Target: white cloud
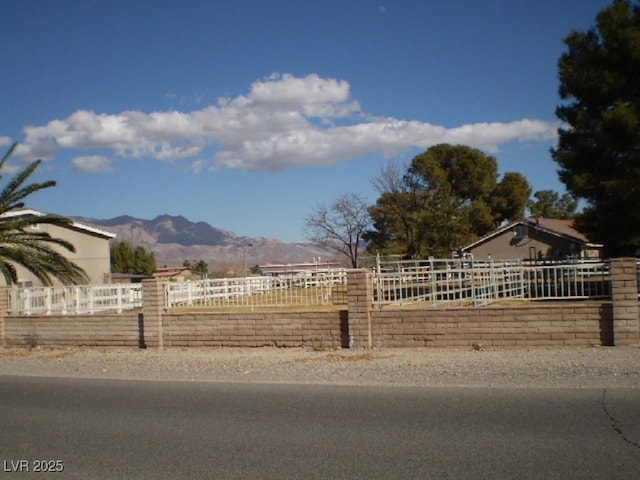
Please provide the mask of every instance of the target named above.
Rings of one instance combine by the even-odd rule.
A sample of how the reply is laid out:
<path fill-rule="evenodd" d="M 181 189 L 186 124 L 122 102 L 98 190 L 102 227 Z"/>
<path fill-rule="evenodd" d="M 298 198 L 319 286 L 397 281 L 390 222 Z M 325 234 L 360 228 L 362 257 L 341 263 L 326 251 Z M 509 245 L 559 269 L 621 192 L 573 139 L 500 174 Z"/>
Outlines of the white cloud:
<path fill-rule="evenodd" d="M 83 156 L 75 157 L 72 161 L 75 170 L 86 173 L 102 174 L 103 173 L 111 173 L 114 171 L 111 159 L 98 155 L 94 155 L 90 156 Z"/>
<path fill-rule="evenodd" d="M 31 126 L 24 129 L 25 139 L 15 154 L 27 159 L 52 157 L 58 149 L 108 149 L 121 158 L 151 157 L 162 161 L 195 160 L 193 171 L 198 171 L 204 167 L 202 158 L 208 148 L 215 150 L 208 162 L 209 170 L 223 167 L 253 170 L 277 170 L 296 166 L 329 164 L 374 153 L 391 155 L 410 147 L 427 148 L 438 143 L 463 144 L 494 152 L 503 144 L 516 141 L 548 141 L 556 137 L 557 124 L 537 120 L 524 119 L 506 123 L 478 123 L 449 128 L 418 121 L 370 116 L 363 112 L 360 105 L 352 99 L 348 81 L 320 77 L 315 73 L 300 78 L 289 74 L 275 74 L 251 85 L 246 95 L 220 98 L 217 104 L 189 112 L 169 111 L 147 113 L 138 111 L 126 111 L 115 114 L 103 114 L 80 109 L 65 119 L 56 119 L 42 126 Z M 78 168 L 84 171 L 113 167 L 106 157 L 78 157 Z"/>
<path fill-rule="evenodd" d="M 205 163 L 201 160 L 195 160 L 189 167 L 189 171 L 193 172 L 194 173 L 199 173 L 203 170 L 204 164 Z"/>
<path fill-rule="evenodd" d="M 444 139 L 446 143 L 471 145 L 490 152 L 497 152 L 499 145 L 514 141 L 523 142 L 541 142 L 551 140 L 557 136 L 557 124 L 552 124 L 538 120 L 524 119 L 508 123 L 482 123 L 466 125 L 448 130 Z"/>

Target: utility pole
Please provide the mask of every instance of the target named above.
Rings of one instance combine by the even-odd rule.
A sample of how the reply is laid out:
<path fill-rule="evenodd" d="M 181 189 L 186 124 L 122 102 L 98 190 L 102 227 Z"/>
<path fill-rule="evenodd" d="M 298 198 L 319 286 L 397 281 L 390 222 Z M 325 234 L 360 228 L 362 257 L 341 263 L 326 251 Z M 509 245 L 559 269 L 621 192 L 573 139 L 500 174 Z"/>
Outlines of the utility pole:
<path fill-rule="evenodd" d="M 247 249 L 248 248 L 253 246 L 252 243 L 246 243 L 243 249 L 243 263 L 244 267 L 243 272 L 243 276 L 247 277 L 247 261 L 246 257 Z"/>

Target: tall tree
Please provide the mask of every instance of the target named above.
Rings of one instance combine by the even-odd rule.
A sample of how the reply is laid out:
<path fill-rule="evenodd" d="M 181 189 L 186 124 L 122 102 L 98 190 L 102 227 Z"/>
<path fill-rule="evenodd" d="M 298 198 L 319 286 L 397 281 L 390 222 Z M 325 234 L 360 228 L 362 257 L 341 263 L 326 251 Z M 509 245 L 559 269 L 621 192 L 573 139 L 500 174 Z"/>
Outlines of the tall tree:
<path fill-rule="evenodd" d="M 75 252 L 75 246 L 64 239 L 53 237 L 48 233 L 36 228 L 40 225 L 50 225 L 68 228 L 73 224 L 72 220 L 58 215 L 48 214 L 39 215 L 33 214 L 23 214 L 18 211 L 25 206 L 23 200 L 34 192 L 55 186 L 56 182 L 51 180 L 40 183 L 24 184 L 35 171 L 42 161 L 38 160 L 31 163 L 18 173 L 0 192 L 0 271 L 7 284 L 15 284 L 18 280 L 16 266 L 21 266 L 32 273 L 43 285 L 52 285 L 54 277 L 64 284 L 78 284 L 87 282 L 88 278 L 84 270 L 72 262 L 64 255 L 64 251 Z M 0 161 L 0 177 L 4 166 L 18 144 L 14 143 Z"/>
<path fill-rule="evenodd" d="M 404 173 L 400 172 L 396 164 L 389 166 L 374 183 L 381 196 L 370 210 L 374 228 L 365 237 L 370 242 L 369 250 L 387 254 L 396 253 L 417 257 L 432 256 L 448 256 L 452 251 L 467 242 L 492 230 L 504 220 L 512 220 L 522 216 L 531 190 L 527 181 L 521 174 L 507 172 L 498 184 L 497 159 L 469 146 L 437 145 L 414 157 Z"/>
<path fill-rule="evenodd" d="M 111 271 L 114 273 L 122 273 L 151 276 L 156 269 L 156 262 L 153 252 L 147 251 L 144 247 L 140 246 L 133 247 L 129 242 L 123 241 L 118 242 L 113 242 L 110 249 L 111 257 Z"/>
<path fill-rule="evenodd" d="M 208 263 L 201 259 L 197 262 L 194 261 L 194 262 L 191 266 L 192 271 L 198 274 L 203 278 L 205 278 L 208 274 Z"/>
<path fill-rule="evenodd" d="M 577 216 L 576 226 L 593 241 L 605 244 L 609 253 L 619 254 L 634 253 L 640 244 L 640 169 L 640 6 L 625 0 L 615 0 L 598 14 L 595 26 L 585 32 L 573 31 L 564 40 L 568 50 L 559 58 L 560 97 L 567 102 L 557 107 L 556 114 L 567 126 L 559 129 L 558 147 L 552 151 L 553 158 L 560 166 L 559 175 L 569 193 L 586 201 L 583 213 Z"/>
<path fill-rule="evenodd" d="M 305 217 L 306 236 L 308 240 L 342 254 L 346 256 L 353 268 L 357 267 L 359 254 L 362 247 L 363 234 L 368 228 L 371 222 L 366 201 L 361 196 L 354 194 L 344 194 L 335 199 L 331 204 L 320 204 L 310 213 Z"/>
<path fill-rule="evenodd" d="M 530 200 L 527 206 L 532 216 L 542 218 L 571 219 L 575 217 L 578 203 L 570 194 L 566 193 L 561 196 L 556 192 L 552 190 L 542 190 L 534 192 L 533 196 L 536 200 Z"/>
<path fill-rule="evenodd" d="M 379 194 L 379 197 L 374 205 L 368 209 L 372 220 L 372 228 L 364 233 L 364 238 L 368 243 L 368 251 L 386 254 L 401 253 L 412 257 L 418 253 L 423 242 L 424 232 L 423 225 L 420 219 L 421 212 L 426 208 L 426 199 L 415 187 L 415 182 L 408 182 L 405 175 L 406 167 L 391 161 L 372 182 Z"/>
<path fill-rule="evenodd" d="M 182 266 L 189 269 L 192 273 L 196 273 L 203 276 L 209 273 L 208 263 L 201 259 L 199 261 L 193 260 L 192 262 L 188 260 L 184 261 Z"/>
<path fill-rule="evenodd" d="M 508 172 L 503 175 L 502 180 L 497 184 L 489 202 L 494 213 L 494 228 L 496 219 L 498 223 L 504 220 L 510 221 L 524 217 L 527 204 L 531 195 L 532 190 L 527 180 L 522 174 L 515 172 Z"/>

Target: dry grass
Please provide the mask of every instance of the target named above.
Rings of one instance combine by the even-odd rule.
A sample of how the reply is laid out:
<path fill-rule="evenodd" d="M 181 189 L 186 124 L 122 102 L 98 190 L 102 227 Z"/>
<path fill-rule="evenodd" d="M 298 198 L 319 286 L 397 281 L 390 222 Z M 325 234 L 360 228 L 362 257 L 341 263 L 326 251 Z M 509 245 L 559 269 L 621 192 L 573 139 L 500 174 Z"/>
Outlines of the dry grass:
<path fill-rule="evenodd" d="M 329 362 L 349 362 L 372 361 L 385 358 L 392 358 L 394 355 L 377 355 L 371 352 L 345 353 L 331 353 L 327 354 L 323 352 L 319 352 L 315 355 L 298 358 L 291 360 L 291 363 L 303 363 L 320 362 L 324 361 Z"/>
<path fill-rule="evenodd" d="M 351 362 L 358 361 L 371 361 L 381 357 L 376 356 L 369 352 L 363 352 L 365 353 L 349 354 L 333 354 L 327 355 L 326 359 L 329 361 L 347 361 Z"/>
<path fill-rule="evenodd" d="M 208 312 L 219 313 L 240 313 L 273 312 L 298 312 L 321 311 L 338 311 L 347 309 L 347 304 L 338 304 L 336 305 L 297 305 L 267 306 L 255 305 L 251 306 L 247 305 L 229 306 L 199 306 L 175 307 L 167 310 L 167 313 L 204 313 Z"/>
<path fill-rule="evenodd" d="M 474 307 L 491 308 L 500 308 L 516 306 L 532 305 L 536 301 L 527 299 L 519 299 L 515 300 L 502 300 L 490 301 L 486 303 L 482 302 L 462 301 L 444 301 L 435 303 L 428 301 L 388 304 L 378 307 L 383 310 L 409 310 L 432 309 L 461 308 L 470 308 Z"/>
<path fill-rule="evenodd" d="M 13 348 L 0 350 L 0 358 L 8 358 L 27 357 L 37 355 L 40 359 L 49 361 L 50 360 L 55 360 L 68 357 L 73 355 L 77 352 L 74 350 L 67 350 L 61 351 L 57 349 L 42 349 L 38 347 L 34 348 L 17 348 Z"/>
<path fill-rule="evenodd" d="M 33 351 L 33 350 L 25 348 L 23 349 L 16 349 L 0 350 L 0 357 L 23 357 L 32 355 Z"/>
<path fill-rule="evenodd" d="M 214 299 L 199 305 L 180 307 L 173 307 L 169 310 L 182 311 L 249 311 L 258 309 L 270 311 L 290 310 L 304 310 L 321 308 L 330 310 L 344 308 L 347 302 L 346 297 L 346 286 L 334 286 L 329 296 L 329 290 L 313 288 L 298 288 L 286 290 L 276 290 L 231 298 L 225 301 Z"/>

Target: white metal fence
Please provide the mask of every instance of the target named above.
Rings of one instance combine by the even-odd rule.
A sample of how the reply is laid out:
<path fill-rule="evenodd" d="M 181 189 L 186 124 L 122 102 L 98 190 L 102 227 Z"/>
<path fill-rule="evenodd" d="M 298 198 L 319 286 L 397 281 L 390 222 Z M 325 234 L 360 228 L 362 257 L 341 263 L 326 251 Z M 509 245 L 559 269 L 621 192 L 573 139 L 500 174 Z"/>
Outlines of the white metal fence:
<path fill-rule="evenodd" d="M 499 300 L 520 299 L 579 299 L 610 296 L 609 264 L 605 262 L 589 263 L 575 263 L 537 264 L 518 261 L 474 262 L 470 260 L 431 260 L 421 261 L 379 263 L 373 276 L 374 302 L 380 305 L 398 304 L 402 305 L 412 303 L 417 305 L 436 306 L 441 304 L 482 305 Z"/>
<path fill-rule="evenodd" d="M 74 286 L 35 287 L 20 288 L 16 287 L 9 289 L 9 310 L 11 314 L 18 315 L 45 314 L 49 315 L 53 313 L 72 314 L 91 313 L 111 311 L 119 313 L 123 311 L 142 307 L 142 284 L 113 284 Z"/>
<path fill-rule="evenodd" d="M 187 307 L 271 307 L 332 305 L 346 303 L 346 269 L 329 269 L 293 274 L 274 276 L 257 276 L 238 278 L 212 279 L 187 282 L 169 282 L 165 284 L 166 300 L 165 304 L 168 308 Z"/>
<path fill-rule="evenodd" d="M 477 262 L 462 260 L 430 260 L 420 261 L 379 263 L 372 274 L 374 303 L 380 306 L 392 304 L 424 306 L 451 305 L 483 305 L 500 300 L 519 299 L 579 299 L 610 296 L 609 262 L 541 264 L 512 261 Z M 347 277 L 345 269 L 328 269 L 290 275 L 216 279 L 187 282 L 166 282 L 165 287 L 165 306 L 169 308 L 190 307 L 234 308 L 342 305 L 347 303 Z M 108 284 L 82 286 L 9 288 L 9 313 L 15 315 L 48 314 L 56 313 L 67 314 L 93 313 L 106 311 L 119 312 L 142 307 L 142 284 Z"/>

